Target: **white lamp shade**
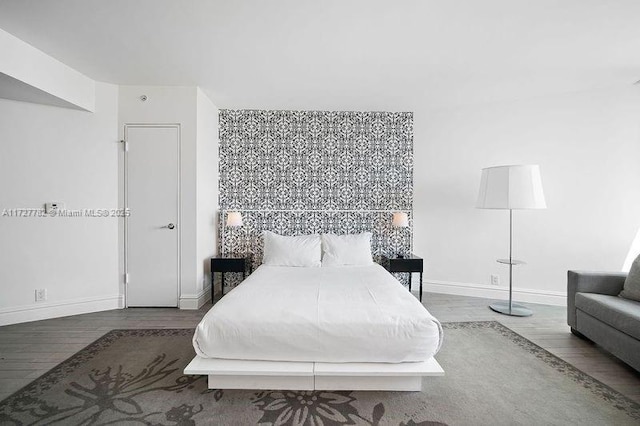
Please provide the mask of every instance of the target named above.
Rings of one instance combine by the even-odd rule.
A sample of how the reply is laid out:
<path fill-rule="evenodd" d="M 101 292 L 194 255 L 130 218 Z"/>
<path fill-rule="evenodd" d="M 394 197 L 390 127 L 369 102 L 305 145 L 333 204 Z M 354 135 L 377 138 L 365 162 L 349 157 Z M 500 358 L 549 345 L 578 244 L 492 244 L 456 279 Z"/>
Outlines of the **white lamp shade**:
<path fill-rule="evenodd" d="M 409 223 L 408 214 L 404 212 L 397 212 L 393 213 L 392 225 L 396 227 L 408 227 Z"/>
<path fill-rule="evenodd" d="M 239 227 L 243 225 L 243 221 L 242 216 L 240 212 L 229 212 L 228 211 L 227 216 L 226 226 L 231 227 Z"/>
<path fill-rule="evenodd" d="M 491 167 L 482 169 L 481 183 L 476 207 L 484 209 L 546 209 L 546 204 L 538 165 L 510 165 Z"/>

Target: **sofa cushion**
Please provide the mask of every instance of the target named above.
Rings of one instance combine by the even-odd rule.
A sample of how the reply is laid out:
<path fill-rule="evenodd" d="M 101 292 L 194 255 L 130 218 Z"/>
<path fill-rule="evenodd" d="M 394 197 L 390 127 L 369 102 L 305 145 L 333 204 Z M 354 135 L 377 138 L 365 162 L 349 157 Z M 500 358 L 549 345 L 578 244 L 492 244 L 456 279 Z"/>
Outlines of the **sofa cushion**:
<path fill-rule="evenodd" d="M 619 295 L 624 298 L 634 300 L 640 302 L 640 255 L 633 262 L 624 284 L 624 288 Z"/>
<path fill-rule="evenodd" d="M 590 293 L 585 293 L 577 292 L 575 299 L 576 308 L 623 332 L 637 339 L 640 339 L 640 302 L 633 301 L 615 296 Z"/>

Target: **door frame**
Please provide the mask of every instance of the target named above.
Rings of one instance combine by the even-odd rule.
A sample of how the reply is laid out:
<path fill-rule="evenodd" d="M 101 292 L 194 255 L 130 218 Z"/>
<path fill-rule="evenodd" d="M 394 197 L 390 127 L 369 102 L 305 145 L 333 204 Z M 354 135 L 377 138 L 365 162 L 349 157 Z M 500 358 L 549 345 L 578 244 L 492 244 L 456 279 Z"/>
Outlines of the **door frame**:
<path fill-rule="evenodd" d="M 177 169 L 178 173 L 177 192 L 177 247 L 177 270 L 178 276 L 176 300 L 176 307 L 179 308 L 182 282 L 181 264 L 182 258 L 182 223 L 181 219 L 182 213 L 182 195 L 181 180 L 182 176 L 181 159 L 181 127 L 179 123 L 125 123 L 123 133 L 125 146 L 123 160 L 123 195 L 124 209 L 128 209 L 129 205 L 128 194 L 128 148 L 129 144 L 128 131 L 131 128 L 172 128 L 177 130 L 178 141 L 177 146 Z M 129 241 L 128 228 L 128 216 L 125 216 L 123 223 L 123 262 L 124 276 L 128 277 L 128 245 Z M 124 308 L 128 308 L 128 293 L 129 285 L 128 280 L 125 280 L 124 289 Z"/>

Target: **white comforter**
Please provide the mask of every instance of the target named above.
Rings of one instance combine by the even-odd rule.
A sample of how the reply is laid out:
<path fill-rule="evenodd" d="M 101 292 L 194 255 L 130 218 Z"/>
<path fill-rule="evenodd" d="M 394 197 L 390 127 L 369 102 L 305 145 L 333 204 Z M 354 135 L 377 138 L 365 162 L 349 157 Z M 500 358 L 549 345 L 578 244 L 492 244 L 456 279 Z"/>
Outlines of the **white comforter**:
<path fill-rule="evenodd" d="M 194 349 L 201 357 L 253 360 L 324 362 L 385 362 L 394 363 L 427 360 L 441 348 L 442 329 L 440 324 L 415 297 L 381 266 L 375 265 L 362 267 L 329 267 L 307 268 L 261 266 L 242 283 L 216 303 L 198 325 L 193 340 Z"/>

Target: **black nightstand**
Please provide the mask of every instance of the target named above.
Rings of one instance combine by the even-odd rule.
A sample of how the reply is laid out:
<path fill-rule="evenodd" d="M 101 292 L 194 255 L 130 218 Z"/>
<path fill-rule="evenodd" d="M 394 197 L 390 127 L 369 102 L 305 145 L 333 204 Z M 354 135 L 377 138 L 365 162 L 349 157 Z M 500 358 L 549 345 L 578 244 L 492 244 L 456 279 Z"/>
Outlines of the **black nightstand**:
<path fill-rule="evenodd" d="M 215 288 L 214 281 L 214 272 L 221 272 L 221 282 L 222 286 L 221 291 L 222 296 L 224 296 L 224 273 L 229 272 L 241 272 L 244 280 L 246 276 L 247 259 L 238 257 L 211 257 L 211 275 L 212 279 L 211 286 L 211 290 L 212 304 L 214 300 L 214 292 Z"/>
<path fill-rule="evenodd" d="M 423 270 L 423 258 L 410 254 L 402 258 L 382 256 L 382 264 L 390 273 L 395 272 L 405 272 L 409 273 L 409 291 L 411 291 L 412 279 L 412 272 L 420 272 L 420 287 L 419 300 L 422 301 L 422 292 Z"/>

